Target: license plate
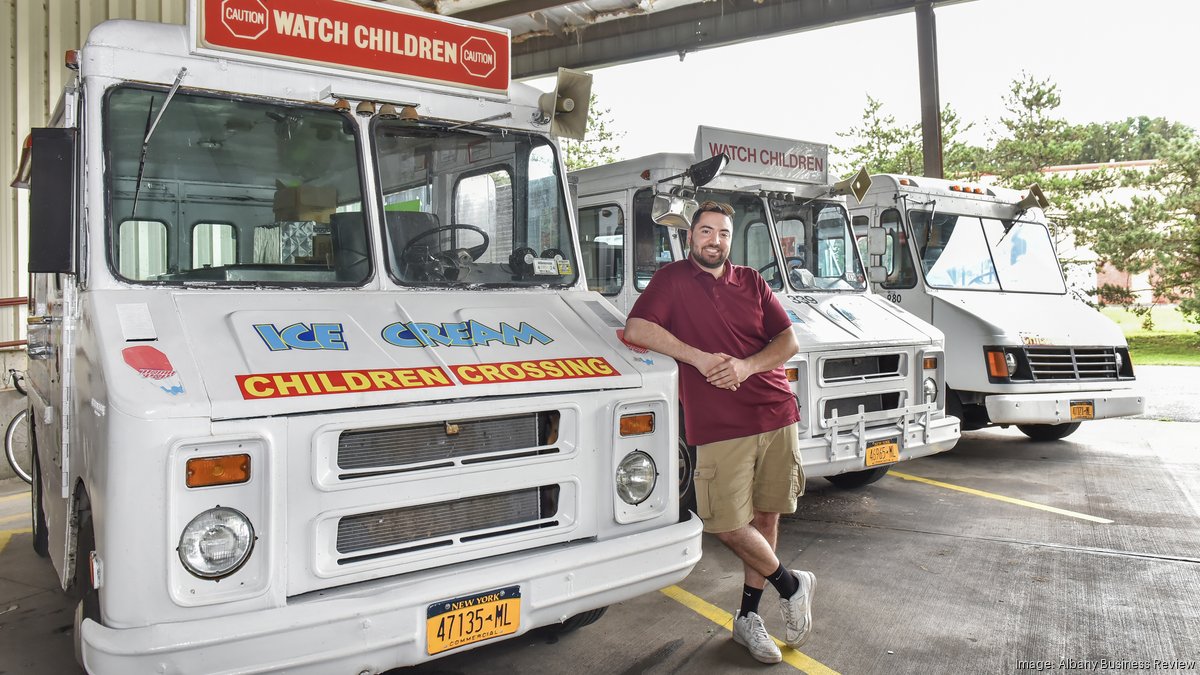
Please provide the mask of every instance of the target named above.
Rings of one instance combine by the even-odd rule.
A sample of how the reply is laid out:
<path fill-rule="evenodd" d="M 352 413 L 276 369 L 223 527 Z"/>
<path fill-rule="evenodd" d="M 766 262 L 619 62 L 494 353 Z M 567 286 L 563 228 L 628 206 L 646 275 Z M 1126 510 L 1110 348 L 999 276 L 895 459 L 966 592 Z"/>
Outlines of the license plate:
<path fill-rule="evenodd" d="M 427 610 L 427 653 L 432 655 L 478 642 L 514 633 L 518 630 L 520 614 L 520 586 L 511 586 L 504 588 L 438 602 L 430 605 Z"/>
<path fill-rule="evenodd" d="M 1090 400 L 1074 400 L 1070 402 L 1070 411 L 1072 420 L 1087 420 L 1094 419 L 1094 401 Z"/>
<path fill-rule="evenodd" d="M 866 445 L 866 459 L 865 463 L 867 467 L 895 463 L 899 461 L 899 451 L 898 438 L 893 438 L 870 442 Z"/>

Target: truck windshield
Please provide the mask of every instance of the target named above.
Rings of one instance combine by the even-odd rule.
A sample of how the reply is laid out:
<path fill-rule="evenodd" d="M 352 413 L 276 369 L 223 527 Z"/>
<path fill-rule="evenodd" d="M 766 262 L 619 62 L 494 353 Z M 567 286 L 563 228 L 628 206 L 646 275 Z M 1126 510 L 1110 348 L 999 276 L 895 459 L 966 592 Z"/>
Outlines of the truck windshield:
<path fill-rule="evenodd" d="M 935 287 L 980 290 L 1063 294 L 1066 289 L 1051 239 L 1040 209 L 1033 209 L 1018 221 L 936 212 L 925 211 L 911 210 L 909 214 L 916 246 L 928 284 Z"/>
<path fill-rule="evenodd" d="M 373 129 L 389 273 L 399 283 L 424 286 L 567 286 L 574 283 L 578 274 L 567 209 L 554 148 L 546 138 L 514 131 L 379 119 Z"/>
<path fill-rule="evenodd" d="M 331 109 L 231 98 L 179 91 L 164 111 L 142 157 L 144 137 L 167 97 L 165 90 L 123 86 L 109 91 L 104 112 L 109 227 L 107 239 L 110 265 L 117 275 L 132 282 L 210 285 L 360 285 L 372 273 L 366 254 L 366 230 L 360 214 L 362 185 L 353 123 Z"/>
<path fill-rule="evenodd" d="M 770 199 L 769 203 L 781 249 L 784 256 L 788 281 L 793 288 L 800 290 L 865 291 L 865 279 L 846 212 L 841 204 L 829 202 L 799 202 L 789 199 Z"/>

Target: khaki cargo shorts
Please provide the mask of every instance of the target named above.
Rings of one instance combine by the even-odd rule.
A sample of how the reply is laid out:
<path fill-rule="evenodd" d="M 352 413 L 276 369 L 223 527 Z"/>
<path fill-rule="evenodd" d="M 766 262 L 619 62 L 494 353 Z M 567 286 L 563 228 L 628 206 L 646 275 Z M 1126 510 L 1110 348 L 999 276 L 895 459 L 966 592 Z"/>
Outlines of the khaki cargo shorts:
<path fill-rule="evenodd" d="M 695 489 L 698 514 L 704 522 L 704 531 L 712 533 L 730 532 L 750 523 L 756 511 L 775 513 L 793 513 L 797 506 L 797 498 L 804 492 L 804 477 L 799 454 L 798 425 L 794 423 L 780 429 L 760 434 L 697 446 L 697 467 L 695 473 Z"/>

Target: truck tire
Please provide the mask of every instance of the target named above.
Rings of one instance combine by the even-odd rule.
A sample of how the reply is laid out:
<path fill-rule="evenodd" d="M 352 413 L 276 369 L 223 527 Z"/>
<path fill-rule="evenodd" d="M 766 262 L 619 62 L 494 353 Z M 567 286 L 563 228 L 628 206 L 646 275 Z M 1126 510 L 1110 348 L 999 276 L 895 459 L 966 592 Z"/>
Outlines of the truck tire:
<path fill-rule="evenodd" d="M 564 622 L 547 626 L 547 629 L 556 634 L 560 635 L 572 632 L 595 622 L 600 619 L 607 610 L 607 606 L 580 613 L 569 618 Z"/>
<path fill-rule="evenodd" d="M 73 638 L 76 660 L 82 669 L 84 666 L 82 648 L 81 626 L 84 620 L 89 619 L 100 623 L 100 603 L 99 590 L 92 587 L 90 571 L 90 552 L 95 549 L 94 528 L 90 510 L 80 514 L 75 565 L 75 577 L 69 593 L 78 600 L 75 612 Z"/>
<path fill-rule="evenodd" d="M 694 473 L 696 462 L 696 447 L 689 445 L 681 433 L 677 443 L 679 459 L 679 505 L 681 522 L 689 511 L 693 512 L 697 511 L 694 477 Z"/>
<path fill-rule="evenodd" d="M 840 489 L 853 489 L 863 487 L 879 480 L 890 470 L 890 465 L 858 471 L 845 473 L 826 477 L 826 479 L 836 487 Z"/>
<path fill-rule="evenodd" d="M 1067 437 L 1078 429 L 1081 423 L 1079 422 L 1060 424 L 1055 425 L 1041 424 L 1017 425 L 1018 429 L 1032 440 L 1039 441 L 1055 441 Z"/>
<path fill-rule="evenodd" d="M 32 546 L 36 555 L 42 558 L 49 557 L 48 534 L 45 513 L 43 505 L 40 469 L 35 438 L 31 432 L 30 438 L 31 450 L 32 481 L 30 490 L 31 498 Z"/>

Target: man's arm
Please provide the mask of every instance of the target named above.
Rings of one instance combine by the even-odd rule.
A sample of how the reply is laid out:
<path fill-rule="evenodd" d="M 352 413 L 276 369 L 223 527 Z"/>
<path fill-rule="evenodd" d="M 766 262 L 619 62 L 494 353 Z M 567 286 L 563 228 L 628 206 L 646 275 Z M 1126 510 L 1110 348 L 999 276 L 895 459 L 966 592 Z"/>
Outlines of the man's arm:
<path fill-rule="evenodd" d="M 679 340 L 671 333 L 657 324 L 647 320 L 638 318 L 628 318 L 624 334 L 625 340 L 631 343 L 671 357 L 677 361 L 693 366 L 704 375 L 723 361 L 722 357 L 695 348 Z"/>
<path fill-rule="evenodd" d="M 706 374 L 709 383 L 722 388 L 736 389 L 743 381 L 753 374 L 770 371 L 782 365 L 799 351 L 799 344 L 791 325 L 775 336 L 762 350 L 743 360 L 723 354 L 717 354 L 722 360 L 716 367 Z"/>

